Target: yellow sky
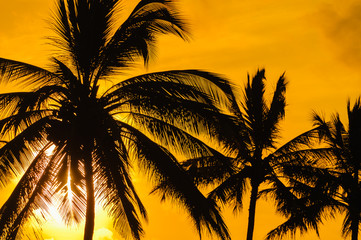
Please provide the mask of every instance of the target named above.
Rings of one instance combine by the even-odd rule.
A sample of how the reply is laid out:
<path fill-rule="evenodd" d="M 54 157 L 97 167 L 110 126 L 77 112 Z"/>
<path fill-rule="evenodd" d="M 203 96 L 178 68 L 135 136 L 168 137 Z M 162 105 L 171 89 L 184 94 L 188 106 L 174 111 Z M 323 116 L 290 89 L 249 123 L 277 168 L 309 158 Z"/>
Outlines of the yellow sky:
<path fill-rule="evenodd" d="M 270 88 L 274 87 L 276 78 L 284 72 L 289 82 L 287 93 L 288 104 L 285 121 L 283 125 L 283 135 L 286 140 L 310 128 L 311 109 L 322 112 L 328 116 L 337 111 L 344 117 L 348 98 L 354 99 L 361 94 L 361 7 L 360 1 L 314 0 L 252 0 L 178 0 L 179 9 L 189 23 L 192 34 L 192 41 L 185 43 L 174 37 L 164 37 L 159 40 L 157 58 L 150 63 L 147 71 L 195 68 L 221 73 L 242 86 L 245 81 L 247 73 L 253 74 L 259 68 L 265 68 Z M 47 22 L 54 0 L 0 0 L 0 56 L 27 62 L 46 67 L 46 60 L 51 54 L 45 38 L 49 32 Z M 197 239 L 197 235 L 183 210 L 168 204 L 159 204 L 157 196 L 149 196 L 146 180 L 140 178 L 137 183 L 141 195 L 149 212 L 149 223 L 145 224 L 146 234 L 144 240 L 174 240 Z M 254 240 L 262 239 L 268 231 L 281 222 L 280 217 L 275 217 L 272 202 L 261 202 L 257 206 L 255 234 Z M 232 239 L 245 239 L 248 203 L 246 198 L 244 211 L 235 218 L 228 209 L 225 216 L 232 235 Z M 81 239 L 82 228 L 76 233 L 72 230 L 63 229 L 58 223 L 51 221 L 43 228 L 47 239 Z M 96 226 L 96 240 L 122 239 L 111 232 L 111 223 L 101 214 Z M 340 221 L 329 221 L 321 229 L 321 239 L 341 239 Z M 128 1 L 124 0 L 124 6 L 134 6 L 135 0 Z M 298 239 L 316 239 L 312 233 Z"/>

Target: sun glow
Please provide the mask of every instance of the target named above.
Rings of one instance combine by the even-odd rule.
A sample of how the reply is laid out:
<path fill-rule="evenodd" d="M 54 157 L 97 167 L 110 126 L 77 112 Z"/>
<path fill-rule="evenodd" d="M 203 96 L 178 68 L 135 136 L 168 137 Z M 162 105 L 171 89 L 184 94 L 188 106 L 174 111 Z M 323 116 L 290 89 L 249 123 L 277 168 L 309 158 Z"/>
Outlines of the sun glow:
<path fill-rule="evenodd" d="M 38 215 L 42 215 L 46 216 L 47 222 L 52 222 L 57 225 L 60 226 L 65 226 L 65 224 L 62 218 L 58 208 L 59 203 L 57 201 L 57 196 L 55 196 L 59 193 L 56 193 L 53 199 L 52 198 L 53 203 L 48 206 L 47 207 L 46 212 L 44 215 L 44 211 L 40 209 L 35 210 L 39 212 L 35 213 Z M 73 195 L 71 185 L 71 179 L 70 168 L 68 168 L 67 177 L 67 182 L 65 188 L 66 192 L 60 194 L 64 194 L 67 196 L 67 200 L 70 207 L 71 207 L 72 203 Z M 50 145 L 45 151 L 45 155 L 46 153 L 47 157 L 52 157 L 53 154 L 56 147 L 55 145 Z"/>
<path fill-rule="evenodd" d="M 68 199 L 70 206 L 72 203 L 73 195 L 71 185 L 71 178 L 70 167 L 68 171 L 67 186 L 67 191 Z"/>
<path fill-rule="evenodd" d="M 48 157 L 52 155 L 54 150 L 56 146 L 54 145 L 52 145 L 46 149 L 45 152 L 45 153 Z"/>
<path fill-rule="evenodd" d="M 56 207 L 52 205 L 53 206 L 48 206 L 48 207 L 45 212 L 44 210 L 39 208 L 39 209 L 34 210 L 34 215 L 39 219 L 41 219 L 43 217 L 47 218 L 46 219 L 46 224 L 53 223 L 58 224 L 56 225 L 63 224 L 63 223 L 62 219 Z"/>

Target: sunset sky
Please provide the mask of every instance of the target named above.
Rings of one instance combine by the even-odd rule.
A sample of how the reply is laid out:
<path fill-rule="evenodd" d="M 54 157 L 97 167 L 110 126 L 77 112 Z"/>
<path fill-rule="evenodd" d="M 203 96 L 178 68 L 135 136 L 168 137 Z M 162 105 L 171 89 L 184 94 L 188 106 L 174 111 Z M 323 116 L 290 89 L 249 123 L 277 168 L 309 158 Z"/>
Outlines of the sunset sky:
<path fill-rule="evenodd" d="M 172 36 L 161 37 L 158 43 L 157 55 L 150 63 L 147 69 L 141 68 L 133 72 L 126 72 L 129 76 L 140 73 L 176 69 L 200 69 L 222 74 L 241 87 L 246 82 L 248 72 L 252 75 L 260 68 L 265 68 L 268 88 L 274 89 L 277 78 L 284 72 L 289 82 L 286 96 L 288 105 L 285 120 L 282 125 L 282 143 L 312 127 L 311 120 L 312 109 L 329 117 L 332 113 L 339 112 L 345 123 L 346 103 L 349 97 L 352 103 L 361 93 L 361 1 L 311 0 L 230 0 L 226 1 L 212 0 L 177 0 L 178 8 L 189 26 L 192 35 L 189 43 Z M 52 56 L 51 47 L 45 37 L 50 36 L 49 23 L 52 8 L 54 0 L 0 0 L 0 56 L 46 67 L 47 59 Z M 183 208 L 167 203 L 160 203 L 158 196 L 148 194 L 151 188 L 146 179 L 141 177 L 136 177 L 136 185 L 149 213 L 149 223 L 144 223 L 146 234 L 144 240 L 184 240 L 199 239 L 197 234 Z M 263 239 L 266 233 L 282 222 L 282 217 L 275 215 L 272 201 L 267 202 L 260 200 L 257 206 L 254 240 Z M 60 240 L 65 239 L 82 240 L 83 228 L 67 230 L 55 217 L 43 226 L 46 239 Z M 224 215 L 232 236 L 233 240 L 245 239 L 247 224 L 248 196 L 246 196 L 244 210 L 235 217 L 227 207 Z M 95 240 L 123 240 L 113 231 L 111 223 L 104 212 L 99 211 L 96 223 Z M 341 220 L 326 221 L 320 232 L 321 239 L 341 239 Z M 137 2 L 133 0 L 123 0 L 124 17 Z M 313 232 L 297 239 L 313 240 L 317 238 Z M 2 204 L 10 189 L 3 189 L 0 198 Z M 203 240 L 212 239 L 205 235 Z"/>

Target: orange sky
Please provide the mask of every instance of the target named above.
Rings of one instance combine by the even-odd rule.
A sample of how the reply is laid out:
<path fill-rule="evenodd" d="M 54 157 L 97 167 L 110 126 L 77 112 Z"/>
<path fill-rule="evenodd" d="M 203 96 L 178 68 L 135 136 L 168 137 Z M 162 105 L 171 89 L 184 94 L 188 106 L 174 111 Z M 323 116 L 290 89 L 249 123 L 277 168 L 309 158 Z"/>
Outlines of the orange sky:
<path fill-rule="evenodd" d="M 315 110 L 324 113 L 328 116 L 336 111 L 341 113 L 344 119 L 347 98 L 355 99 L 361 92 L 361 5 L 360 1 L 312 0 L 252 0 L 229 0 L 221 2 L 217 0 L 178 0 L 179 9 L 189 23 L 193 39 L 189 42 L 184 42 L 174 37 L 162 37 L 159 42 L 157 56 L 150 64 L 147 70 L 137 72 L 195 68 L 221 73 L 242 86 L 246 79 L 247 72 L 254 74 L 258 68 L 266 68 L 266 73 L 270 88 L 274 87 L 276 79 L 285 71 L 289 84 L 287 92 L 287 100 L 288 104 L 285 121 L 283 125 L 283 136 L 286 140 L 310 128 L 311 111 Z M 1 0 L 0 5 L 0 56 L 23 61 L 46 67 L 46 61 L 51 54 L 45 38 L 49 33 L 47 22 L 54 0 Z M 197 235 L 183 210 L 169 204 L 159 204 L 157 196 L 149 196 L 146 180 L 140 177 L 137 181 L 140 194 L 144 200 L 149 212 L 149 223 L 145 224 L 146 234 L 144 240 L 174 240 L 197 239 Z M 259 201 L 257 208 L 254 240 L 263 239 L 266 233 L 281 222 L 280 217 L 275 217 L 272 202 Z M 246 198 L 244 211 L 234 218 L 228 209 L 225 215 L 233 239 L 245 239 L 248 203 Z M 78 231 L 63 229 L 55 219 L 43 227 L 47 239 L 59 240 L 64 239 L 82 239 L 82 228 Z M 123 239 L 112 232 L 111 225 L 102 212 L 98 212 L 101 216 L 97 220 L 95 240 Z M 321 229 L 321 239 L 341 239 L 340 221 L 329 221 Z M 133 7 L 136 0 L 124 1 L 124 10 Z M 309 234 L 297 239 L 314 240 L 315 235 Z M 5 189 L 3 193 L 9 192 Z"/>

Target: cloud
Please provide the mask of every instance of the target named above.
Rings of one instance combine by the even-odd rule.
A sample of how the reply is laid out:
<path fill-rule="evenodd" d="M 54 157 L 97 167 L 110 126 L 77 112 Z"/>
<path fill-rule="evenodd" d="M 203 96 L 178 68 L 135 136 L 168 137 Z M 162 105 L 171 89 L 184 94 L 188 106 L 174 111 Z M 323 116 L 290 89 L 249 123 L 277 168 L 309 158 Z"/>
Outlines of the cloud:
<path fill-rule="evenodd" d="M 357 1 L 347 1 L 337 4 L 327 4 L 323 5 L 317 17 L 327 37 L 332 42 L 332 48 L 336 50 L 338 57 L 348 65 L 359 67 L 361 63 L 361 3 Z"/>
<path fill-rule="evenodd" d="M 94 233 L 94 240 L 116 240 L 113 237 L 113 232 L 106 228 L 101 228 L 97 230 Z"/>

